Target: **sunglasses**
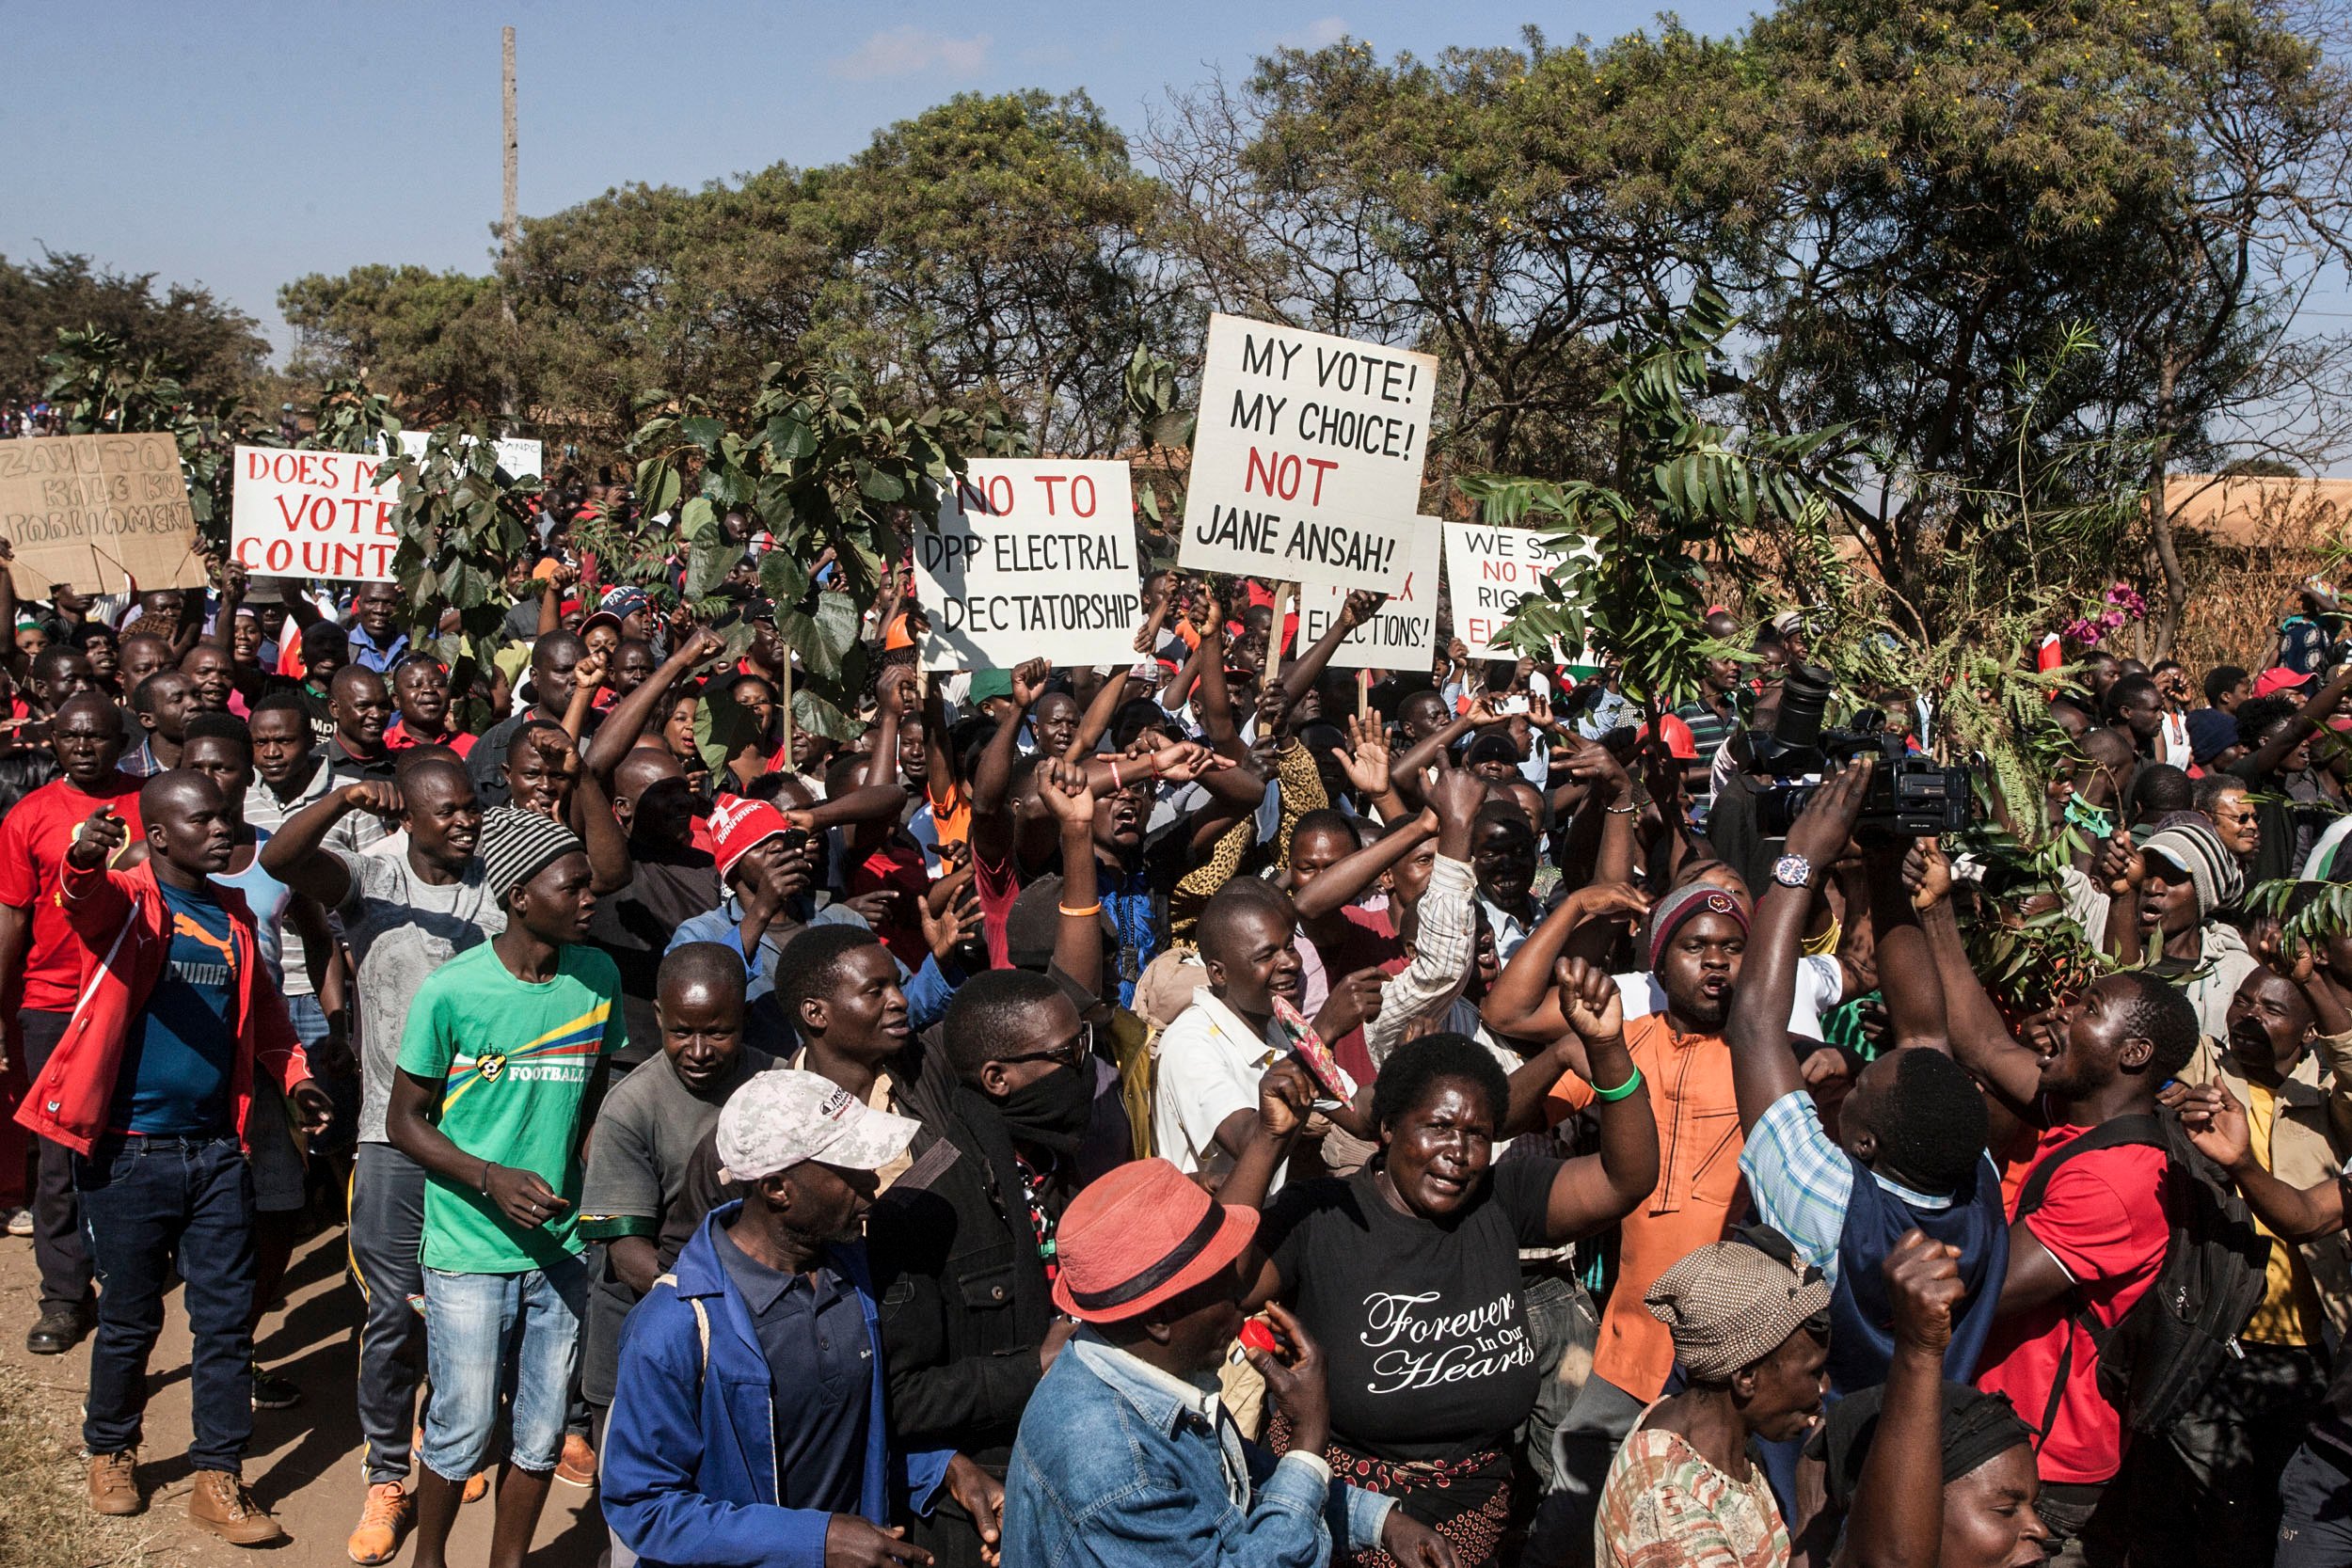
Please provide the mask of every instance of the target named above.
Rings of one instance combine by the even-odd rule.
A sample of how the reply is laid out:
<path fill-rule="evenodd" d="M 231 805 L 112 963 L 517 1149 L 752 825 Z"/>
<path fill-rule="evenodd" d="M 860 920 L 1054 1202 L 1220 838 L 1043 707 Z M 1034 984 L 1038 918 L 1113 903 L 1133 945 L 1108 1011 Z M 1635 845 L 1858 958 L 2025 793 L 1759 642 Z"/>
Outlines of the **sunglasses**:
<path fill-rule="evenodd" d="M 1096 1032 L 1094 1023 L 1082 1022 L 1077 1032 L 1069 1041 L 1051 1049 L 994 1059 L 1000 1064 L 1008 1066 L 1038 1061 L 1045 1061 L 1073 1068 L 1081 1067 L 1093 1053 Z"/>

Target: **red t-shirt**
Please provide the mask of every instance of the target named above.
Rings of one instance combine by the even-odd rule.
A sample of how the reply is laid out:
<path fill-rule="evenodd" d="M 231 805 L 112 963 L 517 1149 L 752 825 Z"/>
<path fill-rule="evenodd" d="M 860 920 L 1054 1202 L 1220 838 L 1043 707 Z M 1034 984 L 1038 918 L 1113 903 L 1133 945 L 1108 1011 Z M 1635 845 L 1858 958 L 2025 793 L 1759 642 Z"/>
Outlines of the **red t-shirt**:
<path fill-rule="evenodd" d="M 395 752 L 414 748 L 422 743 L 406 735 L 396 717 L 387 728 L 383 739 L 386 750 Z M 460 758 L 467 757 L 479 736 L 458 731 L 437 743 L 445 745 Z"/>
<path fill-rule="evenodd" d="M 867 892 L 891 891 L 902 895 L 894 904 L 894 919 L 873 927 L 875 935 L 897 960 L 911 970 L 916 970 L 931 953 L 922 935 L 921 919 L 913 901 L 926 896 L 930 886 L 921 848 L 894 841 L 878 847 L 849 871 L 846 880 L 847 895 L 853 898 Z"/>
<path fill-rule="evenodd" d="M 1348 905 L 1339 911 L 1345 924 L 1341 932 L 1327 942 L 1311 938 L 1328 982 L 1334 986 L 1347 975 L 1367 968 L 1379 968 L 1392 976 L 1406 967 L 1406 957 L 1385 911 Z M 1359 1026 L 1330 1043 L 1334 1056 L 1359 1083 L 1370 1083 L 1377 1076 Z"/>
<path fill-rule="evenodd" d="M 2091 1485 L 2108 1481 L 2120 1470 L 2124 1440 L 2120 1416 L 2096 1388 L 2097 1348 L 2090 1334 L 2073 1321 L 2083 1307 L 2105 1327 L 2115 1324 L 2153 1282 L 2161 1266 L 2170 1233 L 2163 1195 L 2169 1162 L 2161 1148 L 2133 1145 L 2087 1152 L 2065 1163 L 2049 1181 L 2042 1205 L 2025 1218 L 2029 1231 L 2075 1281 L 2078 1288 L 1994 1328 L 1977 1381 L 1983 1390 L 2007 1394 L 2027 1423 L 2041 1423 L 2064 1350 L 2072 1343 L 2072 1365 L 2053 1426 L 2039 1452 L 2038 1470 L 2043 1481 Z M 2089 1129 L 2070 1126 L 2046 1129 L 2035 1144 L 2034 1166 Z"/>
<path fill-rule="evenodd" d="M 974 887 L 983 917 L 983 930 L 992 967 L 1009 967 L 1007 926 L 1009 913 L 1024 885 L 1015 867 L 1016 850 L 1000 862 L 992 861 L 975 850 L 972 857 L 975 871 Z"/>
<path fill-rule="evenodd" d="M 87 951 L 64 913 L 60 900 L 60 868 L 79 825 L 101 804 L 111 805 L 134 842 L 142 833 L 137 802 L 142 781 L 119 772 L 89 794 L 60 779 L 31 792 L 0 818 L 0 904 L 32 911 L 30 942 L 24 975 L 23 1006 L 46 1011 L 71 1011 L 76 1003 Z"/>

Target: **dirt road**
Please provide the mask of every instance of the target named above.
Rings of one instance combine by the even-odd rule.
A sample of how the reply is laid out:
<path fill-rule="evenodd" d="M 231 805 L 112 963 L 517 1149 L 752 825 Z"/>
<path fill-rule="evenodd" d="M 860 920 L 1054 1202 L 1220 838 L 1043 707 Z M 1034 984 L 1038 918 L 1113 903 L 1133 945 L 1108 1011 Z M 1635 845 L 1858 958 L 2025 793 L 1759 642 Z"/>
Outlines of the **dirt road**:
<path fill-rule="evenodd" d="M 187 1325 L 176 1291 L 167 1304 L 166 1327 L 151 1367 L 151 1396 L 140 1476 L 150 1502 L 145 1513 L 105 1528 L 109 1564 L 216 1568 L 268 1560 L 330 1566 L 347 1561 L 342 1547 L 361 1501 L 360 1440 L 353 1397 L 358 1297 L 342 1272 L 342 1231 L 327 1229 L 298 1250 L 285 1283 L 282 1305 L 264 1321 L 257 1347 L 262 1363 L 294 1381 L 306 1397 L 292 1410 L 256 1412 L 254 1442 L 244 1469 L 250 1488 L 288 1529 L 293 1541 L 273 1553 L 240 1550 L 193 1528 L 185 1521 L 190 1396 Z M 35 1317 L 38 1295 L 30 1242 L 0 1237 L 0 1363 L 28 1379 L 52 1411 L 58 1437 L 78 1449 L 79 1411 L 87 1371 L 87 1342 L 63 1357 L 27 1355 L 23 1334 Z M 529 1560 L 532 1568 L 593 1568 L 605 1537 L 592 1491 L 554 1485 Z M 480 1563 L 487 1554 L 492 1507 L 487 1500 L 464 1509 L 450 1546 L 453 1564 Z M 30 1478 L 9 1477 L 2 1485 L 39 1484 Z M 59 1487 L 80 1484 L 61 1467 Z"/>

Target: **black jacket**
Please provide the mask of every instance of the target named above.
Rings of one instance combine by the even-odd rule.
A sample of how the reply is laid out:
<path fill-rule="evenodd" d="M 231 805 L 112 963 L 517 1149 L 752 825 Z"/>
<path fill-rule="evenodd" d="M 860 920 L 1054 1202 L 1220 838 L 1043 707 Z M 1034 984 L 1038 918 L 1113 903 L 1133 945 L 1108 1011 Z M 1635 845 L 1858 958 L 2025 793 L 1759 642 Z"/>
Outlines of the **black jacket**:
<path fill-rule="evenodd" d="M 998 1173 L 1009 1158 L 1009 1142 L 1001 1126 L 975 1125 L 987 1112 L 968 1091 L 961 1095 L 936 1053 L 910 1081 L 898 1080 L 899 1108 L 923 1123 L 912 1148 L 915 1164 L 878 1200 L 868 1217 L 868 1236 L 888 1377 L 889 1403 L 896 1440 L 904 1448 L 953 1447 L 1001 1475 L 1027 1400 L 1041 1375 L 1038 1353 L 1053 1319 L 1050 1290 L 1016 1172 Z"/>

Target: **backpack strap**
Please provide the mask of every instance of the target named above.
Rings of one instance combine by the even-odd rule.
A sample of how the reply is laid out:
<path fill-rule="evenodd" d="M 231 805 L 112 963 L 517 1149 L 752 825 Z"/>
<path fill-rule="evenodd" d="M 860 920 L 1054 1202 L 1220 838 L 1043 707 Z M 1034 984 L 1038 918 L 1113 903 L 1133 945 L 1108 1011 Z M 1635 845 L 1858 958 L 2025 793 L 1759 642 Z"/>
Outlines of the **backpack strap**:
<path fill-rule="evenodd" d="M 2020 1191 L 2015 1217 L 2020 1219 L 2042 1206 L 2048 1185 L 2058 1167 L 2078 1155 L 2111 1148 L 2138 1145 L 2163 1148 L 2167 1147 L 2158 1119 L 2153 1114 L 2136 1114 L 2111 1118 L 2062 1147 L 2035 1168 Z"/>
<path fill-rule="evenodd" d="M 2058 1167 L 2077 1155 L 2113 1148 L 2137 1145 L 2167 1148 L 2160 1123 L 2153 1114 L 2135 1114 L 2111 1118 L 2061 1148 L 2036 1167 L 2019 1193 L 2016 1218 L 2021 1220 L 2042 1206 L 2050 1181 Z M 2050 1434 L 2073 1370 L 2073 1336 L 2067 1336 L 2040 1425 L 2042 1442 Z M 2085 1304 L 2068 1319 L 2090 1336 L 2095 1348 L 2103 1351 L 2108 1331 L 2094 1319 Z"/>

